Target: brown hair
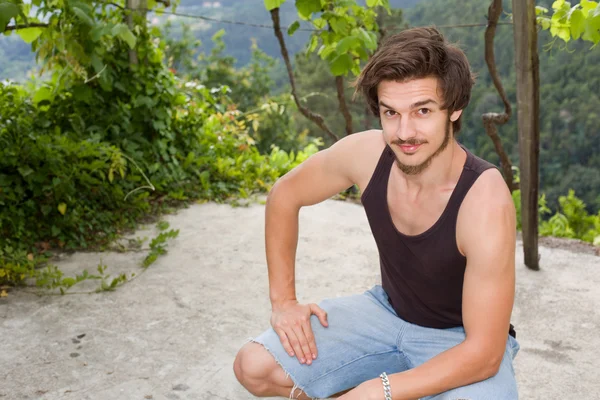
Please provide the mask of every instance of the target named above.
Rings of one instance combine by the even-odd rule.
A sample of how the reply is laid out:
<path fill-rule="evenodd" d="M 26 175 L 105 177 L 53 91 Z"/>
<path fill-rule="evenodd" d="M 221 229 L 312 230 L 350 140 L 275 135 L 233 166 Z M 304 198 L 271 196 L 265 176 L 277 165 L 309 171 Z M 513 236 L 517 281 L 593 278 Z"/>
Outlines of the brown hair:
<path fill-rule="evenodd" d="M 432 76 L 437 77 L 443 96 L 443 102 L 442 109 L 447 109 L 449 115 L 456 110 L 462 110 L 468 105 L 475 77 L 471 70 L 466 56 L 461 49 L 445 40 L 441 33 L 436 28 L 430 27 L 408 29 L 387 38 L 370 59 L 355 82 L 355 97 L 359 92 L 364 96 L 371 111 L 378 116 L 379 110 L 377 87 L 381 81 L 396 81 L 400 82 Z M 460 130 L 461 118 L 453 122 L 453 130 L 455 134 Z"/>

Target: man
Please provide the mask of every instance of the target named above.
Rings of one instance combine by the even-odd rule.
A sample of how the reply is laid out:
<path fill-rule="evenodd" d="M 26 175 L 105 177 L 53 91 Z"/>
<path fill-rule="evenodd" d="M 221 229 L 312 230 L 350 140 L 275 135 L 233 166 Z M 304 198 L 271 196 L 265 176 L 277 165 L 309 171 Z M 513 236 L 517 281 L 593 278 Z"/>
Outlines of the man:
<path fill-rule="evenodd" d="M 379 116 L 382 128 L 352 135 L 319 152 L 279 180 L 269 194 L 266 210 L 266 247 L 272 309 L 271 328 L 243 347 L 234 361 L 234 371 L 241 384 L 255 396 L 283 396 L 300 399 L 340 396 L 342 400 L 434 399 L 513 400 L 518 398 L 512 362 L 519 348 L 510 325 L 515 283 L 515 212 L 511 196 L 498 169 L 465 150 L 456 140 L 462 112 L 469 102 L 473 79 L 465 53 L 447 42 L 434 28 L 415 28 L 389 37 L 373 56 L 357 80 L 357 92 L 364 94 L 372 111 Z M 299 303 L 295 295 L 294 265 L 298 234 L 298 214 L 301 207 L 319 203 L 356 183 L 380 254 L 382 284 L 360 295 L 324 300 L 320 305 Z M 343 270 L 331 266 L 334 279 L 343 279 Z"/>

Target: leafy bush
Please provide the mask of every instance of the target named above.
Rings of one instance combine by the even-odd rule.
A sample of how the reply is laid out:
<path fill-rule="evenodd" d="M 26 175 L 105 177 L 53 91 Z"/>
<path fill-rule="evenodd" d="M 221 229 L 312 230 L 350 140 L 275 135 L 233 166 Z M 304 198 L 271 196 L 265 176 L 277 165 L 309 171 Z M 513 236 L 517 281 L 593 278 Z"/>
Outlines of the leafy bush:
<path fill-rule="evenodd" d="M 51 124 L 39 116 L 33 101 L 23 88 L 12 86 L 0 86 L 0 143 L 2 155 L 0 159 L 0 245 L 7 241 L 32 244 L 41 240 L 49 240 L 55 245 L 68 248 L 85 247 L 90 240 L 97 240 L 99 235 L 109 237 L 115 233 L 115 226 L 124 225 L 124 215 L 135 217 L 149 208 L 143 199 L 147 194 L 139 194 L 124 202 L 126 190 L 138 184 L 139 176 L 131 175 L 128 184 L 110 184 L 116 176 L 122 179 L 125 175 L 127 165 L 121 151 L 108 143 L 91 140 L 79 140 L 60 133 L 60 126 Z M 126 211 L 119 214 L 116 210 Z"/>
<path fill-rule="evenodd" d="M 574 190 L 569 190 L 568 196 L 559 196 L 560 211 L 557 211 L 548 221 L 543 221 L 540 225 L 540 234 L 546 236 L 552 236 L 572 238 L 576 238 L 599 245 L 600 245 L 600 212 L 596 215 L 588 215 L 585 203 L 580 199 L 576 197 Z"/>
<path fill-rule="evenodd" d="M 98 79 L 82 81 L 78 76 L 65 73 L 33 91 L 17 85 L 0 85 L 0 277 L 0 284 L 18 284 L 31 277 L 53 283 L 62 278 L 59 271 L 47 271 L 50 276 L 43 277 L 34 269 L 45 260 L 39 255 L 52 248 L 76 249 L 106 244 L 117 236 L 122 229 L 134 227 L 136 222 L 147 213 L 156 212 L 164 201 L 176 202 L 200 199 L 223 201 L 233 197 L 248 197 L 254 192 L 267 190 L 276 179 L 317 150 L 315 142 L 296 154 L 274 148 L 270 154 L 261 155 L 249 133 L 250 125 L 261 122 L 262 113 L 249 118 L 236 109 L 227 96 L 227 89 L 207 88 L 199 83 L 179 81 L 163 64 L 160 49 L 147 40 L 147 47 L 140 46 L 139 56 L 146 61 L 130 68 L 125 51 L 109 52 L 103 61 L 112 65 Z"/>
<path fill-rule="evenodd" d="M 165 38 L 163 49 L 170 68 L 182 79 L 197 81 L 212 90 L 220 90 L 227 94 L 231 101 L 242 114 L 235 117 L 239 119 L 241 115 L 253 124 L 249 132 L 261 154 L 269 154 L 273 145 L 286 151 L 301 149 L 311 141 L 307 129 L 300 129 L 294 116 L 299 113 L 288 89 L 277 95 L 271 94 L 275 89 L 272 77 L 278 61 L 261 51 L 254 41 L 252 45 L 252 56 L 248 65 L 236 68 L 236 58 L 225 54 L 224 31 L 220 30 L 212 37 L 213 47 L 209 54 L 203 52 L 197 53 L 197 48 L 202 45 L 193 35 L 189 25 L 181 25 L 181 37 L 172 38 L 172 26 L 167 22 L 163 34 Z"/>
<path fill-rule="evenodd" d="M 539 234 L 543 236 L 550 236 L 570 238 L 576 238 L 600 246 L 600 212 L 596 215 L 589 215 L 586 209 L 586 204 L 580 199 L 576 197 L 574 190 L 569 190 L 568 196 L 559 196 L 560 210 L 545 221 L 543 216 L 551 213 L 551 210 L 547 207 L 545 195 L 540 196 L 539 201 Z M 520 190 L 515 190 L 512 195 L 517 214 L 517 229 L 522 230 L 521 219 L 521 194 Z"/>

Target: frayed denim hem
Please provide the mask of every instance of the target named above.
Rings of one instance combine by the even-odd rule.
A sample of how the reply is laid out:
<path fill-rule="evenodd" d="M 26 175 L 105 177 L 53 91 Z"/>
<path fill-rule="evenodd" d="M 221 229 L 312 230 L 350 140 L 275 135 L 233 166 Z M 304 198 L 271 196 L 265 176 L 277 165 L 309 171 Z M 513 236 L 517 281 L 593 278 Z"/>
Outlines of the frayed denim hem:
<path fill-rule="evenodd" d="M 280 361 L 277 357 L 265 344 L 255 340 L 254 338 L 248 338 L 247 342 L 257 343 L 264 347 L 272 356 L 277 364 L 280 366 L 285 373 L 286 378 L 289 377 L 291 378 L 294 384 L 289 395 L 289 399 L 294 400 L 292 399 L 297 399 L 296 395 L 298 396 L 304 393 L 313 400 L 324 400 L 314 397 L 310 396 L 305 390 L 296 383 L 296 379 L 286 370 Z M 295 392 L 300 391 L 297 393 Z"/>

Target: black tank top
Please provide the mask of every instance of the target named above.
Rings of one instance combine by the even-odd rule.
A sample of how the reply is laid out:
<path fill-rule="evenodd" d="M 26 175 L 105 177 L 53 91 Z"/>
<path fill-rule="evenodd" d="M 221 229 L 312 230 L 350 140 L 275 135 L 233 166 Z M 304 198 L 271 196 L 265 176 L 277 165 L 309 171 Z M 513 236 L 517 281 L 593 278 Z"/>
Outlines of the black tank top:
<path fill-rule="evenodd" d="M 382 286 L 398 316 L 406 321 L 422 326 L 441 329 L 462 326 L 462 296 L 466 259 L 457 248 L 456 239 L 457 216 L 462 202 L 467 193 L 482 172 L 496 166 L 477 157 L 463 147 L 467 154 L 467 158 L 459 179 L 441 216 L 431 227 L 421 234 L 409 236 L 398 231 L 393 223 L 387 201 L 387 194 L 389 175 L 395 160 L 395 156 L 391 148 L 386 145 L 370 181 L 361 198 L 379 251 L 382 280 Z M 515 336 L 514 330 L 511 324 L 510 335 Z"/>

